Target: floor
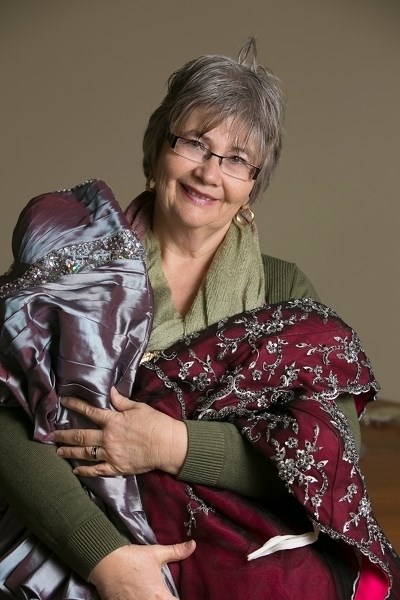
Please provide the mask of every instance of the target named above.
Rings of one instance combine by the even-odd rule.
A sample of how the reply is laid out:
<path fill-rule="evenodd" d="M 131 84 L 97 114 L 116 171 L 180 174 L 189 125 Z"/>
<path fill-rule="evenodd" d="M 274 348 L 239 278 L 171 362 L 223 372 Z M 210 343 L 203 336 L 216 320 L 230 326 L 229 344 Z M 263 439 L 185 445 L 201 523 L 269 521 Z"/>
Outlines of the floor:
<path fill-rule="evenodd" d="M 361 465 L 366 481 L 369 494 L 372 501 L 372 507 L 375 515 L 386 535 L 400 555 L 400 471 L 399 467 L 400 459 L 400 403 L 387 403 L 379 400 L 369 407 L 361 422 L 362 438 Z"/>

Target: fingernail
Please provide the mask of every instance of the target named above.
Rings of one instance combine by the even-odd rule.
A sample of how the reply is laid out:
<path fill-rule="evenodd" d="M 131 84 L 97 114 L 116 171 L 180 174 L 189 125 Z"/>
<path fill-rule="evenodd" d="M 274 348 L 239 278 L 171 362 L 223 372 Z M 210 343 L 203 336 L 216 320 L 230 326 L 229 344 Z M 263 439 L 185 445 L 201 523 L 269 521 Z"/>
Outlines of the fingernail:
<path fill-rule="evenodd" d="M 57 451 L 57 454 L 60 456 L 64 456 L 65 452 L 64 452 L 63 448 L 59 448 Z"/>

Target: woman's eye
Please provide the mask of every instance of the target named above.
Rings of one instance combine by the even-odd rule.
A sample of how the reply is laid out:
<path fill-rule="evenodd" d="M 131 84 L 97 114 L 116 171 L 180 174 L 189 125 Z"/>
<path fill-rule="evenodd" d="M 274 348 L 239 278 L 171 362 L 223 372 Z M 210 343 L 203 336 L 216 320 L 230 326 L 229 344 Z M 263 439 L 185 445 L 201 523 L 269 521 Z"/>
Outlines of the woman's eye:
<path fill-rule="evenodd" d="M 191 148 L 205 150 L 205 148 L 202 143 L 197 140 L 185 140 L 185 144 L 186 146 Z"/>
<path fill-rule="evenodd" d="M 248 163 L 242 157 L 238 156 L 230 156 L 232 157 L 228 157 L 229 162 L 233 163 L 231 164 L 242 165 L 247 165 Z"/>

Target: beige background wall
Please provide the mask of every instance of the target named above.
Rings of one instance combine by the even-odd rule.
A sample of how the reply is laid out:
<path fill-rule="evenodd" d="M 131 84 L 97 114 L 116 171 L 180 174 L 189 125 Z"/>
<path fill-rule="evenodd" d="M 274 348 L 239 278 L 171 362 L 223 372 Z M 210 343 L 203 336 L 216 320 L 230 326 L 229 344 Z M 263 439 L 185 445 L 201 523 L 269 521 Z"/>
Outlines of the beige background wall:
<path fill-rule="evenodd" d="M 163 96 L 168 75 L 185 61 L 204 52 L 235 55 L 249 35 L 257 35 L 260 58 L 282 79 L 288 98 L 284 155 L 270 190 L 257 211 L 263 251 L 297 262 L 311 278 L 324 301 L 335 308 L 359 332 L 382 385 L 382 398 L 400 400 L 398 388 L 400 321 L 399 217 L 400 79 L 400 3 L 396 0 L 204 0 L 197 2 L 174 0 L 0 0 L 0 96 L 1 240 L 0 269 L 5 270 L 11 261 L 10 244 L 13 223 L 28 198 L 45 191 L 68 187 L 93 176 L 107 180 L 123 206 L 145 187 L 141 171 L 141 138 L 148 117 Z"/>

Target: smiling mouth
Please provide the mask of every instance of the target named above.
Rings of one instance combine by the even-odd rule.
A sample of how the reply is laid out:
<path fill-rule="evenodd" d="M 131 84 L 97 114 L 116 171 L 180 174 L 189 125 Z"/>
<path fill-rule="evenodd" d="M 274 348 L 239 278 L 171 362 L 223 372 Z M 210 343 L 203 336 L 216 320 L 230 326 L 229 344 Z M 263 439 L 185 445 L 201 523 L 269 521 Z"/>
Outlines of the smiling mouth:
<path fill-rule="evenodd" d="M 216 202 L 219 200 L 218 199 L 209 195 L 201 193 L 201 192 L 190 186 L 183 184 L 181 184 L 183 188 L 187 195 L 188 195 L 193 199 L 202 203 L 207 203 Z"/>

